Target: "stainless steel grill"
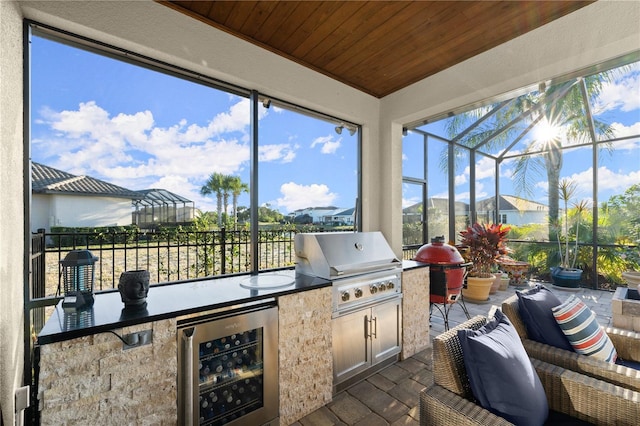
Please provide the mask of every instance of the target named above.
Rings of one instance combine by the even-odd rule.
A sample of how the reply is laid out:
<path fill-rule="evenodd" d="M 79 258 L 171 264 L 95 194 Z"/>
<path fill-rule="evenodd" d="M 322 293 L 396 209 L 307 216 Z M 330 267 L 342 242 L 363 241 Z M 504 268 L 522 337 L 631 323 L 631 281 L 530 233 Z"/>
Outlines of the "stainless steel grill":
<path fill-rule="evenodd" d="M 401 264 L 380 232 L 346 233 L 309 233 L 297 234 L 294 241 L 297 273 L 324 278 L 332 281 L 332 300 L 334 372 L 334 392 L 338 391 L 396 360 L 401 348 Z"/>

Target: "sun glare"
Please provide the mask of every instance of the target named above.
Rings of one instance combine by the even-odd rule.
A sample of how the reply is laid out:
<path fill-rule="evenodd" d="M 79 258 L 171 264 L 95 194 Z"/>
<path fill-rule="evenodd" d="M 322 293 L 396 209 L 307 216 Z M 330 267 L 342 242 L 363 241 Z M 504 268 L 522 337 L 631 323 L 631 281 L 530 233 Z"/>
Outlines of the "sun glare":
<path fill-rule="evenodd" d="M 545 118 L 543 118 L 536 127 L 535 134 L 537 140 L 541 142 L 546 143 L 555 139 L 560 136 L 560 127 L 551 123 Z"/>

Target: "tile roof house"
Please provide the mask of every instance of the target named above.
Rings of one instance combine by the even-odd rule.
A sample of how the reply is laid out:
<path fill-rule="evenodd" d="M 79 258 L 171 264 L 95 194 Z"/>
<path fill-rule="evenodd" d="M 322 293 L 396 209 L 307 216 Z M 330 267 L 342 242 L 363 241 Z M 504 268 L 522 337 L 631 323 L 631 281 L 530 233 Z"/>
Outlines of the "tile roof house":
<path fill-rule="evenodd" d="M 135 224 L 141 227 L 146 227 L 152 224 L 181 223 L 193 221 L 195 208 L 193 201 L 164 189 L 149 189 L 134 191 L 85 175 L 79 176 L 41 164 L 32 162 L 32 233 L 41 228 L 50 231 L 53 226 L 78 227 L 121 226 Z"/>
<path fill-rule="evenodd" d="M 132 200 L 140 199 L 144 196 L 137 192 L 85 175 L 79 176 L 37 163 L 32 162 L 32 233 L 41 228 L 49 231 L 54 226 L 76 227 L 111 226 L 123 226 L 132 224 Z"/>
<path fill-rule="evenodd" d="M 534 201 L 511 195 L 500 195 L 498 207 L 499 215 L 496 220 L 495 202 L 493 197 L 478 201 L 477 204 L 477 210 L 478 220 L 482 220 L 486 222 L 492 222 L 508 224 L 517 226 L 531 224 L 546 224 L 548 216 L 548 206 Z"/>

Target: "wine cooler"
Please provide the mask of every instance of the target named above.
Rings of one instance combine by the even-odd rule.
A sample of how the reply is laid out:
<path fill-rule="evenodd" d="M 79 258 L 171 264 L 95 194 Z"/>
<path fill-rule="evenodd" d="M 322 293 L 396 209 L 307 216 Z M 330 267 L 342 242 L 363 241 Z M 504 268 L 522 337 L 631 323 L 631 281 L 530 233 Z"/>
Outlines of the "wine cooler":
<path fill-rule="evenodd" d="M 178 361 L 179 365 L 178 384 L 178 419 L 180 425 L 223 425 L 250 424 L 255 425 L 276 424 L 279 411 L 277 342 L 278 338 L 278 321 L 276 302 L 249 307 L 245 306 L 179 319 L 178 324 Z"/>

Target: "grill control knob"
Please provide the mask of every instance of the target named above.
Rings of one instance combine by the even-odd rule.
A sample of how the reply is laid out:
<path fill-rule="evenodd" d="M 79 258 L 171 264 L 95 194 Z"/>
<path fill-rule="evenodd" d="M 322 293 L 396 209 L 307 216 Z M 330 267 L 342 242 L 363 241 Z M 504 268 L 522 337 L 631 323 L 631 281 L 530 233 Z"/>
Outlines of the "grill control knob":
<path fill-rule="evenodd" d="M 370 287 L 370 291 L 372 295 L 373 294 L 377 293 L 378 289 L 376 285 L 374 284 L 373 283 Z"/>
<path fill-rule="evenodd" d="M 341 300 L 344 302 L 348 301 L 350 299 L 350 295 L 348 291 L 344 291 L 346 292 L 342 292 L 341 296 Z"/>
<path fill-rule="evenodd" d="M 384 283 L 380 283 L 379 285 L 378 283 L 378 290 L 381 292 L 387 289 L 386 288 L 386 287 Z"/>
<path fill-rule="evenodd" d="M 394 289 L 395 285 L 393 281 L 389 281 L 386 286 L 387 288 L 387 289 L 391 290 Z"/>
<path fill-rule="evenodd" d="M 363 294 L 362 289 L 358 288 L 357 287 L 354 291 L 354 296 L 357 298 L 361 297 Z"/>

